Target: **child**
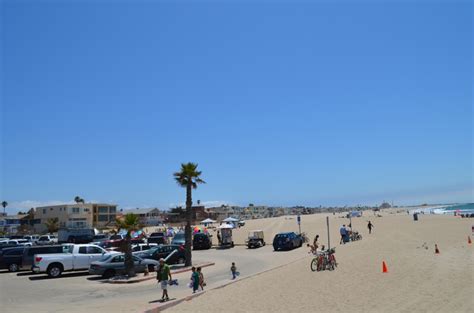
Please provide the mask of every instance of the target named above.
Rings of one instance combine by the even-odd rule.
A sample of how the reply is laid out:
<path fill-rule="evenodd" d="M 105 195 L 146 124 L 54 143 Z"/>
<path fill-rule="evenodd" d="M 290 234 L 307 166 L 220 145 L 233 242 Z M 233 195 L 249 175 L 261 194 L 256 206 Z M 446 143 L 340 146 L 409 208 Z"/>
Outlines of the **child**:
<path fill-rule="evenodd" d="M 192 267 L 192 271 L 191 280 L 192 281 L 193 293 L 194 293 L 198 290 L 199 286 L 199 273 L 197 272 L 195 267 Z"/>
<path fill-rule="evenodd" d="M 235 265 L 235 262 L 232 262 L 231 270 L 233 278 L 231 279 L 236 279 L 237 273 L 237 269 Z"/>
<path fill-rule="evenodd" d="M 197 271 L 199 275 L 199 285 L 201 288 L 201 290 L 204 290 L 204 278 L 203 274 L 201 270 L 201 267 L 199 267 L 198 266 Z"/>

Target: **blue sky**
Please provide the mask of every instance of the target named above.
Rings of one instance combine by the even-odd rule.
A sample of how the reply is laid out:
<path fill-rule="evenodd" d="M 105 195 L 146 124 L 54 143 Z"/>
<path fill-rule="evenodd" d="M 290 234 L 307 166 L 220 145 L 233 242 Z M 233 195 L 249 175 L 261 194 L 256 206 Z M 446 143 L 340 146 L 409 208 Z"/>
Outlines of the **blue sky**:
<path fill-rule="evenodd" d="M 374 204 L 386 200 L 401 204 L 428 202 L 473 202 L 472 53 L 473 11 L 472 2 L 445 1 L 339 2 L 269 2 L 228 1 L 224 3 L 196 1 L 174 3 L 170 1 L 101 1 L 2 1 L 1 32 L 2 49 L 1 148 L 1 198 L 10 202 L 11 210 L 59 201 L 71 201 L 77 194 L 88 200 L 116 202 L 122 207 L 150 206 L 167 207 L 184 201 L 184 191 L 173 182 L 172 175 L 183 161 L 197 162 L 207 183 L 195 192 L 194 199 L 207 203 L 290 205 L 331 205 Z"/>

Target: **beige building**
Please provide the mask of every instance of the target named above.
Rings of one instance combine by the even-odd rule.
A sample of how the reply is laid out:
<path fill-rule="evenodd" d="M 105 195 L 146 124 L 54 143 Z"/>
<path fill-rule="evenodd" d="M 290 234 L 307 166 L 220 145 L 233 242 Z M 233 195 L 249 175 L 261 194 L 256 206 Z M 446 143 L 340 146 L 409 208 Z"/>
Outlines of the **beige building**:
<path fill-rule="evenodd" d="M 94 227 L 99 228 L 110 225 L 114 225 L 117 214 L 117 206 L 113 204 L 91 203 L 70 204 L 50 206 L 41 207 L 37 207 L 35 211 L 35 219 L 40 219 L 41 223 L 37 225 L 37 231 L 43 231 L 46 229 L 45 222 L 49 219 L 54 218 L 58 218 L 60 228 L 81 228 Z"/>

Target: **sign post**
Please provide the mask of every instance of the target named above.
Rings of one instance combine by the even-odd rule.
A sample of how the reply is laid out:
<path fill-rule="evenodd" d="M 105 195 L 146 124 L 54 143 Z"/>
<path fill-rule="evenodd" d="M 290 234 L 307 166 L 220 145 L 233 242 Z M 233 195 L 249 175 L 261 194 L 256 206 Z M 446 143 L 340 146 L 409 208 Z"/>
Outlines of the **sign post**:
<path fill-rule="evenodd" d="M 297 217 L 297 221 L 299 229 L 299 234 L 301 234 L 301 217 L 298 213 Z"/>
<path fill-rule="evenodd" d="M 330 248 L 330 238 L 329 223 L 329 217 L 326 217 L 327 223 L 328 240 L 328 251 Z"/>

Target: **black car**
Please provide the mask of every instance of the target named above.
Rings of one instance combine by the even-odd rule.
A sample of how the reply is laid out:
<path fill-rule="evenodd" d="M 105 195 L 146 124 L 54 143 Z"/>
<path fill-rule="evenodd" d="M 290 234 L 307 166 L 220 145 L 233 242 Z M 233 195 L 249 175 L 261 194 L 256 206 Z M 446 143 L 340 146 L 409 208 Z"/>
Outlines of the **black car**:
<path fill-rule="evenodd" d="M 163 244 L 163 245 L 168 243 L 167 240 L 166 236 L 164 232 L 156 232 L 154 233 L 153 233 L 148 237 L 147 242 L 150 243 Z"/>
<path fill-rule="evenodd" d="M 86 234 L 80 234 L 76 235 L 70 235 L 67 240 L 67 243 L 82 244 L 92 243 L 94 236 Z"/>
<path fill-rule="evenodd" d="M 39 254 L 44 254 L 63 253 L 67 252 L 70 245 L 50 245 L 46 246 L 35 246 L 25 247 L 23 253 L 21 265 L 20 269 L 31 270 L 34 263 L 34 255 Z"/>
<path fill-rule="evenodd" d="M 7 269 L 11 272 L 15 272 L 19 270 L 21 266 L 23 254 L 25 248 L 26 247 L 22 246 L 20 247 L 16 247 L 12 248 L 4 249 L 0 252 L 0 269 Z"/>
<path fill-rule="evenodd" d="M 192 244 L 194 250 L 203 249 L 210 249 L 212 246 L 212 242 L 210 238 L 207 234 L 199 233 L 198 233 L 194 235 Z"/>
<path fill-rule="evenodd" d="M 154 247 L 148 250 L 132 253 L 139 257 L 145 259 L 151 259 L 159 261 L 161 258 L 166 259 L 173 251 L 178 250 L 165 262 L 168 264 L 180 264 L 185 263 L 185 254 L 184 247 L 179 245 L 159 245 L 161 246 Z"/>
<path fill-rule="evenodd" d="M 282 250 L 290 250 L 302 246 L 303 240 L 301 236 L 293 232 L 287 232 L 285 233 L 280 233 L 276 235 L 275 236 L 273 242 L 273 247 L 275 251 Z"/>

